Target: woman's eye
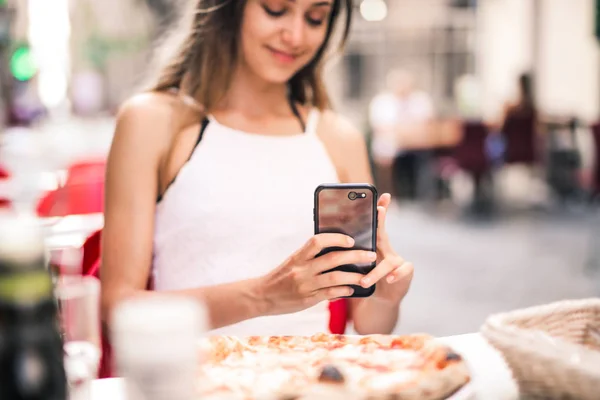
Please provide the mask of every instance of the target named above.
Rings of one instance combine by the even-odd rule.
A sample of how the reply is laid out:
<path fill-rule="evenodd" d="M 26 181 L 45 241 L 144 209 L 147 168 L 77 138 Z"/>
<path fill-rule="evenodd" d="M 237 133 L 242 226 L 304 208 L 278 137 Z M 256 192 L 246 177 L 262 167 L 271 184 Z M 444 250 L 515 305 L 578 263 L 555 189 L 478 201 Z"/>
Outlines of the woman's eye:
<path fill-rule="evenodd" d="M 316 27 L 321 25 L 324 23 L 324 19 L 318 19 L 307 17 L 306 19 L 309 25 L 314 26 Z"/>
<path fill-rule="evenodd" d="M 315 10 L 306 14 L 306 20 L 309 25 L 314 26 L 316 27 L 321 25 L 326 21 L 328 14 L 328 13 L 320 11 L 321 10 Z"/>
<path fill-rule="evenodd" d="M 284 15 L 286 11 L 285 7 L 280 10 L 274 10 L 265 5 L 263 5 L 263 8 L 267 14 L 273 17 L 279 17 Z"/>

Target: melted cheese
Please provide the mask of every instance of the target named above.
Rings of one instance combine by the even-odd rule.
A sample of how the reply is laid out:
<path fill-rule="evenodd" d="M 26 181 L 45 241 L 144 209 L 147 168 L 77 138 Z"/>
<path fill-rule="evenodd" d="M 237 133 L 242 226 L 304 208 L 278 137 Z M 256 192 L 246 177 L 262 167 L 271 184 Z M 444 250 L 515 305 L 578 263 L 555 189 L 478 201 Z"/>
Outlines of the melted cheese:
<path fill-rule="evenodd" d="M 373 375 L 368 379 L 363 382 L 364 388 L 368 390 L 379 391 L 388 391 L 400 385 L 408 383 L 417 378 L 417 372 L 409 370 L 402 370 L 400 371 L 396 371 L 389 373 Z"/>

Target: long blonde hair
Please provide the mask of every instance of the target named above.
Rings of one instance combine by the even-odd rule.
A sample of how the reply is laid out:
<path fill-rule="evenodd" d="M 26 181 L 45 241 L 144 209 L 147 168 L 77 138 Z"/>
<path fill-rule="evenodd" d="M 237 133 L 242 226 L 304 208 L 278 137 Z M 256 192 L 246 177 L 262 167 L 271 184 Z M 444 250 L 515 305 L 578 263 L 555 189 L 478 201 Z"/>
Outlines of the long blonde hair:
<path fill-rule="evenodd" d="M 226 94 L 238 53 L 239 36 L 244 11 L 247 0 L 191 0 L 181 16 L 181 21 L 157 54 L 158 69 L 148 85 L 150 91 L 163 92 L 178 89 L 182 95 L 190 97 L 207 110 L 215 106 Z M 330 106 L 329 98 L 322 79 L 323 61 L 340 16 L 345 12 L 345 23 L 339 48 L 343 47 L 348 37 L 352 15 L 352 0 L 334 0 L 328 24 L 325 40 L 313 59 L 289 80 L 290 99 L 301 104 L 310 104 L 322 109 Z M 174 53 L 164 54 L 171 49 L 177 49 Z"/>

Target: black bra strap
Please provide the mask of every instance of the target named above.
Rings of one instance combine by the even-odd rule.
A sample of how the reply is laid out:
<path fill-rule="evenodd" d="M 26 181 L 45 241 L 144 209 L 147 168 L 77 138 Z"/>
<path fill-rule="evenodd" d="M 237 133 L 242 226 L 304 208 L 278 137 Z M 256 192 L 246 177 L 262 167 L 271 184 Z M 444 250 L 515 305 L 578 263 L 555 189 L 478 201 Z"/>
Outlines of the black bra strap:
<path fill-rule="evenodd" d="M 189 162 L 189 160 L 202 139 L 205 131 L 210 121 L 208 117 L 204 117 L 201 123 L 200 129 L 197 140 L 188 159 Z"/>
<path fill-rule="evenodd" d="M 202 139 L 206 129 L 210 121 L 207 116 L 202 119 L 202 120 L 197 140 L 187 159 L 185 163 L 189 162 L 195 151 Z M 164 197 L 167 191 L 172 185 L 175 181 L 177 177 L 177 174 L 166 187 L 164 192 L 157 197 L 157 203 L 159 203 Z"/>

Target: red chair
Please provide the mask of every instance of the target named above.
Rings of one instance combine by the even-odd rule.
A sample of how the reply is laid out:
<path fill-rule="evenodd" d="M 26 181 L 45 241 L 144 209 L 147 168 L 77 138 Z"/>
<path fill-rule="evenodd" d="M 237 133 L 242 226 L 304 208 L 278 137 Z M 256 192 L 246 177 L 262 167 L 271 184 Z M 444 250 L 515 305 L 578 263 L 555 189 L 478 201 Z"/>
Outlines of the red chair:
<path fill-rule="evenodd" d="M 453 154 L 454 158 L 462 169 L 476 175 L 482 175 L 490 171 L 491 165 L 486 154 L 485 149 L 486 139 L 488 135 L 488 128 L 482 121 L 466 121 L 463 127 L 463 138 L 455 148 Z"/>
<path fill-rule="evenodd" d="M 100 280 L 100 262 L 101 240 L 101 230 L 95 232 L 87 238 L 83 245 L 83 254 L 81 272 L 83 276 L 93 276 Z M 112 349 L 109 342 L 108 336 L 102 323 L 101 342 L 101 358 L 99 366 L 98 375 L 100 379 L 112 377 Z"/>
<path fill-rule="evenodd" d="M 99 213 L 103 212 L 105 168 L 106 162 L 103 160 L 93 160 L 75 163 L 68 168 L 66 181 L 64 185 L 56 189 L 46 193 L 40 200 L 36 208 L 37 214 L 42 217 L 57 217 L 61 216 Z"/>
<path fill-rule="evenodd" d="M 461 141 L 454 150 L 453 157 L 460 168 L 471 175 L 474 181 L 475 193 L 475 203 L 480 205 L 480 201 L 484 199 L 484 192 L 483 188 L 484 180 L 491 179 L 491 164 L 486 154 L 485 146 L 488 135 L 488 127 L 481 121 L 466 121 L 463 126 L 463 137 Z"/>
<path fill-rule="evenodd" d="M 12 207 L 12 203 L 10 199 L 4 196 L 6 195 L 2 193 L 0 193 L 0 209 L 7 209 Z M 9 171 L 2 166 L 0 164 L 0 183 L 8 181 L 11 177 L 11 175 Z"/>
<path fill-rule="evenodd" d="M 87 183 L 69 184 L 47 193 L 40 199 L 36 208 L 37 214 L 41 217 L 58 217 L 70 215 L 75 215 L 99 213 L 103 212 L 104 194 L 104 182 L 99 181 L 97 182 Z"/>
<path fill-rule="evenodd" d="M 532 165 L 538 162 L 536 140 L 536 117 L 534 111 L 514 111 L 507 116 L 502 127 L 502 132 L 505 138 L 506 144 L 506 150 L 504 156 L 504 162 L 507 164 L 521 164 Z"/>
<path fill-rule="evenodd" d="M 102 231 L 97 231 L 88 237 L 83 246 L 82 274 L 88 276 L 93 276 L 100 279 L 100 255 L 101 239 Z M 343 334 L 346 329 L 347 322 L 350 316 L 347 299 L 340 299 L 329 304 L 330 315 L 329 326 L 330 332 L 336 334 Z M 108 333 L 106 331 L 104 323 L 101 338 L 101 349 L 102 353 L 99 367 L 98 376 L 101 379 L 113 377 L 113 355 Z M 151 276 L 147 286 L 147 290 L 153 290 L 153 284 Z"/>
<path fill-rule="evenodd" d="M 86 160 L 77 162 L 71 165 L 67 170 L 67 174 L 66 185 L 75 184 L 82 184 L 98 182 L 103 182 L 105 178 L 106 160 L 102 159 L 96 160 Z"/>
<path fill-rule="evenodd" d="M 593 185 L 593 191 L 594 195 L 600 196 L 600 121 L 592 126 L 592 134 L 594 139 L 595 155 L 596 165 L 595 165 Z"/>
<path fill-rule="evenodd" d="M 11 174 L 10 173 L 6 168 L 1 165 L 0 166 L 0 180 L 6 180 L 11 178 Z"/>

